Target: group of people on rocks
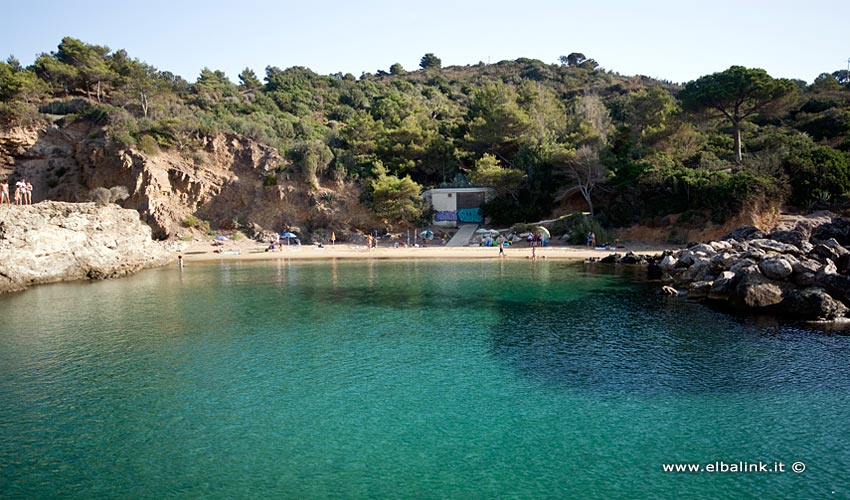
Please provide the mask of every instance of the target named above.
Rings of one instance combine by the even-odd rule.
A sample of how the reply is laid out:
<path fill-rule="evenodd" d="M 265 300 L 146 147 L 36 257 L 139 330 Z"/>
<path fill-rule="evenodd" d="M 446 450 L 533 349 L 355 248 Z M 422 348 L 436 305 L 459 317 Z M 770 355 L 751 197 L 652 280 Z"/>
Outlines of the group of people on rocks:
<path fill-rule="evenodd" d="M 22 178 L 15 183 L 15 188 L 13 198 L 10 197 L 9 190 L 10 186 L 8 181 L 0 182 L 0 204 L 6 203 L 11 205 L 14 201 L 15 205 L 32 205 L 32 193 L 33 187 L 31 183 L 25 179 Z"/>

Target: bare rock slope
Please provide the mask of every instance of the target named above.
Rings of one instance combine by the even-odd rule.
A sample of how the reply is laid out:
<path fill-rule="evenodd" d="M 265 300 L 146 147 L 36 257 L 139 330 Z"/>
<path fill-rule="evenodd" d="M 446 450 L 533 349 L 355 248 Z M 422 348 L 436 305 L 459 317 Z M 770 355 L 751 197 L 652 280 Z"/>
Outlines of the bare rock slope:
<path fill-rule="evenodd" d="M 136 210 L 124 209 L 114 205 L 98 205 L 91 203 L 42 202 L 29 206 L 0 205 L 0 293 L 25 289 L 29 285 L 80 279 L 102 279 L 127 275 L 145 268 L 161 266 L 171 259 L 179 244 L 153 241 L 150 227 L 142 223 Z"/>
<path fill-rule="evenodd" d="M 135 209 L 151 227 L 155 239 L 173 238 L 185 230 L 184 222 L 189 215 L 208 222 L 216 229 L 231 229 L 252 225 L 278 232 L 285 228 L 337 230 L 338 234 L 345 228 L 371 226 L 371 215 L 359 200 L 360 188 L 351 181 L 328 182 L 328 186 L 309 186 L 277 150 L 241 136 L 223 133 L 197 138 L 190 148 L 145 153 L 134 147 L 127 147 L 110 139 L 102 127 L 82 122 L 61 128 L 48 125 L 0 130 L 0 179 L 26 177 L 34 184 L 33 200 L 88 201 L 88 193 L 95 188 L 120 186 L 127 189 L 129 197 L 121 202 L 122 207 Z"/>

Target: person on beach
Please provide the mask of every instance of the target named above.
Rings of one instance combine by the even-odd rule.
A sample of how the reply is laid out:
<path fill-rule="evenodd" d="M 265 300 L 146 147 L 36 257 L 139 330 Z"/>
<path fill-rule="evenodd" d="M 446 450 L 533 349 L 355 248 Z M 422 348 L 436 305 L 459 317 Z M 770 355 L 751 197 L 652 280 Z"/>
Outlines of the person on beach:
<path fill-rule="evenodd" d="M 504 236 L 500 234 L 497 239 L 497 243 L 499 247 L 499 254 L 500 258 L 505 256 L 504 249 L 505 238 Z"/>
<path fill-rule="evenodd" d="M 536 255 L 536 248 L 542 245 L 542 234 L 538 232 L 534 233 L 531 239 L 532 256 L 532 260 L 536 260 L 537 256 Z"/>
<path fill-rule="evenodd" d="M 24 191 L 26 188 L 26 184 L 24 179 L 21 179 L 16 182 L 15 187 L 15 205 L 22 205 L 24 200 Z"/>
<path fill-rule="evenodd" d="M 0 204 L 4 203 L 11 204 L 11 201 L 9 195 L 9 186 L 8 181 L 3 181 L 5 182 L 0 183 Z"/>
<path fill-rule="evenodd" d="M 184 266 L 183 258 L 182 255 L 178 255 L 178 261 L 177 259 L 178 268 L 182 269 Z"/>
<path fill-rule="evenodd" d="M 25 184 L 25 190 L 26 202 L 27 206 L 32 204 L 32 192 L 33 188 L 32 184 L 28 181 L 26 181 Z"/>

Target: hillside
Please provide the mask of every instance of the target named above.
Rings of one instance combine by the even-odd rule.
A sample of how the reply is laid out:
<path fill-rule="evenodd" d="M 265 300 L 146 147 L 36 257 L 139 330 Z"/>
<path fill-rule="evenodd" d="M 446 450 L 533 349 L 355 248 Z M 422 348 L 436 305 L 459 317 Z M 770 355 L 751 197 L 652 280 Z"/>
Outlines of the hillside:
<path fill-rule="evenodd" d="M 736 67 L 680 86 L 639 76 L 628 77 L 603 69 L 582 54 L 571 53 L 555 65 L 531 59 L 444 68 L 432 53 L 423 57 L 421 70 L 407 71 L 398 64 L 374 74 L 319 75 L 305 68 L 267 68 L 263 80 L 247 68 L 234 84 L 222 72 L 205 69 L 193 83 L 133 58 L 125 52 L 65 37 L 54 52 L 42 55 L 27 69 L 12 58 L 0 65 L 0 177 L 36 179 L 36 199 L 81 201 L 96 187 L 124 186 L 130 194 L 122 206 L 137 209 L 159 237 L 176 236 L 188 225 L 208 223 L 214 228 L 248 226 L 274 230 L 296 228 L 314 234 L 401 227 L 421 223 L 429 215 L 415 195 L 423 188 L 474 183 L 496 188 L 498 196 L 484 211 L 500 225 L 531 221 L 577 211 L 593 211 L 595 223 L 611 227 L 650 226 L 668 240 L 680 240 L 687 231 L 749 215 L 770 214 L 780 206 L 843 209 L 850 184 L 850 84 L 846 70 L 822 74 L 812 85 L 772 78 L 761 70 Z"/>

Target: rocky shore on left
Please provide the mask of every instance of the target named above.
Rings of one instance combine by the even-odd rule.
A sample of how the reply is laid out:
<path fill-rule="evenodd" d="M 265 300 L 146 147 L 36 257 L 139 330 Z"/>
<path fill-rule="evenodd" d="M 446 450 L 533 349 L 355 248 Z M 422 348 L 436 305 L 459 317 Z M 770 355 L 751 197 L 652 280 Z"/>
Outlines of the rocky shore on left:
<path fill-rule="evenodd" d="M 136 210 L 124 209 L 112 204 L 50 202 L 46 201 L 28 206 L 0 205 L 0 293 L 22 290 L 32 285 L 82 279 L 103 279 L 124 276 L 148 268 L 160 266 L 169 262 L 179 248 L 179 243 L 154 241 L 151 236 L 151 228 L 142 222 Z"/>

